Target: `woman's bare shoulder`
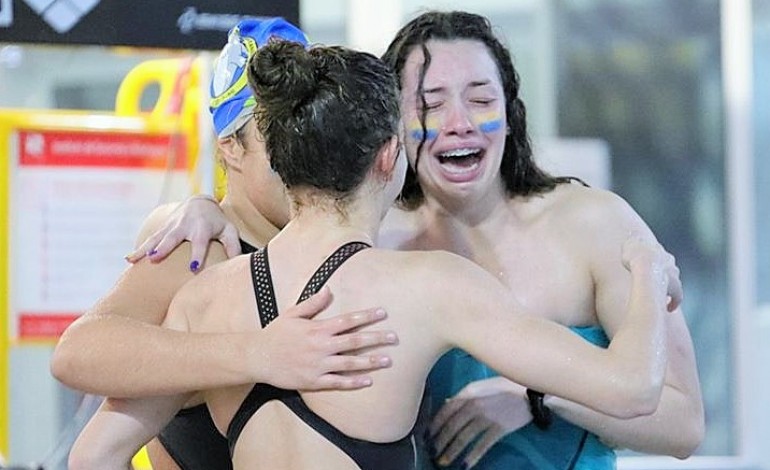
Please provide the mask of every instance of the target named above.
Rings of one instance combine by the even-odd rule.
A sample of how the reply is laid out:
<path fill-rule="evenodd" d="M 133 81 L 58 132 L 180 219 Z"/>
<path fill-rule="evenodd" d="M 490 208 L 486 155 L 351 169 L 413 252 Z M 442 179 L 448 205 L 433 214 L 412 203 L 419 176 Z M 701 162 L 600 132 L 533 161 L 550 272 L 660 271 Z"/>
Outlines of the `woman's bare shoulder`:
<path fill-rule="evenodd" d="M 194 331 L 227 331 L 233 329 L 227 327 L 236 317 L 235 310 L 228 308 L 238 304 L 238 299 L 247 298 L 254 293 L 250 287 L 251 280 L 249 255 L 240 255 L 228 260 L 215 264 L 200 272 L 182 286 L 175 296 L 173 302 L 176 309 L 183 309 Z"/>
<path fill-rule="evenodd" d="M 608 252 L 619 254 L 623 241 L 632 234 L 647 237 L 654 237 L 648 226 L 632 207 L 619 195 L 611 191 L 572 184 L 566 185 L 554 194 L 554 198 L 548 221 L 548 232 L 558 237 L 574 249 L 575 256 L 581 256 L 594 261 L 603 259 L 615 261 L 615 257 L 607 257 Z"/>
<path fill-rule="evenodd" d="M 603 189 L 573 184 L 561 186 L 553 192 L 551 204 L 551 212 L 554 218 L 569 227 L 576 228 L 599 230 L 639 223 L 641 219 L 628 202 L 619 195 L 611 191 Z"/>
<path fill-rule="evenodd" d="M 203 270 L 197 274 L 185 285 L 184 289 L 188 291 L 200 291 L 209 295 L 220 295 L 228 291 L 233 289 L 238 285 L 244 282 L 251 282 L 250 269 L 250 254 L 243 254 L 212 265 Z"/>
<path fill-rule="evenodd" d="M 467 280 L 471 278 L 487 279 L 492 277 L 484 269 L 471 261 L 459 255 L 443 250 L 422 250 L 404 251 L 387 249 L 373 250 L 375 263 L 379 265 L 384 275 L 389 276 L 397 275 L 402 282 L 416 282 L 420 284 L 431 283 L 439 284 L 450 279 L 457 281 Z"/>

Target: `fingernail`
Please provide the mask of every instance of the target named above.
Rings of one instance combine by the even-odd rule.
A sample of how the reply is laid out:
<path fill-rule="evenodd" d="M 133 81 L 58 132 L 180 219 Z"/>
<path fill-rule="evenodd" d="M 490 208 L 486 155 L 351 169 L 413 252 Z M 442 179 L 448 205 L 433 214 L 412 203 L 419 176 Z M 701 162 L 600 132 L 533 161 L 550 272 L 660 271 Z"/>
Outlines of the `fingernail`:
<path fill-rule="evenodd" d="M 154 249 L 147 253 L 148 256 L 152 256 L 158 253 L 157 249 Z"/>
<path fill-rule="evenodd" d="M 397 335 L 394 333 L 390 333 L 386 334 L 386 341 L 390 343 L 395 343 L 397 340 Z"/>
<path fill-rule="evenodd" d="M 191 262 L 189 267 L 192 272 L 196 272 L 199 268 L 200 263 L 198 263 L 200 262 L 196 260 Z"/>
<path fill-rule="evenodd" d="M 450 463 L 450 462 L 446 456 L 443 456 L 437 460 L 439 465 L 444 467 L 449 465 Z"/>
<path fill-rule="evenodd" d="M 379 364 L 384 367 L 392 365 L 391 364 L 391 359 L 388 357 L 383 357 L 379 359 Z"/>
<path fill-rule="evenodd" d="M 374 314 L 376 318 L 385 318 L 386 314 L 387 313 L 383 310 L 381 309 L 377 309 Z"/>

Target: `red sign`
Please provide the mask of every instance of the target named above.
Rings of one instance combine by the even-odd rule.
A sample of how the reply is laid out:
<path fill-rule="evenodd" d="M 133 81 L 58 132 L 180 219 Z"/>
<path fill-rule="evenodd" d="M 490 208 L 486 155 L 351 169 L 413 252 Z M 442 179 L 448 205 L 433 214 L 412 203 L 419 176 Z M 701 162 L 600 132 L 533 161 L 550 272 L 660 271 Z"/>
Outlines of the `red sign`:
<path fill-rule="evenodd" d="M 181 170 L 187 168 L 187 141 L 185 136 L 181 134 L 149 135 L 108 132 L 28 131 L 20 131 L 19 165 L 37 166 L 117 167 L 168 170 Z"/>
<path fill-rule="evenodd" d="M 18 328 L 17 330 L 19 339 L 45 339 L 58 338 L 68 326 L 80 316 L 80 314 L 68 313 L 47 314 L 37 313 L 25 312 L 18 315 Z"/>

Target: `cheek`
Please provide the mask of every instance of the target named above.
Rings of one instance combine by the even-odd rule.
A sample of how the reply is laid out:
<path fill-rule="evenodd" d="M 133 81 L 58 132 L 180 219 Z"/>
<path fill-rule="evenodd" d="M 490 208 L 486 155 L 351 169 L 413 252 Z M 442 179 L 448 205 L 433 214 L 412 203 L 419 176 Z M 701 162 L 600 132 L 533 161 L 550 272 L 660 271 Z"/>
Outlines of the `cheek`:
<path fill-rule="evenodd" d="M 479 113 L 473 116 L 473 121 L 480 131 L 486 134 L 496 133 L 504 129 L 505 120 L 502 112 L 497 110 L 483 113 Z"/>
<path fill-rule="evenodd" d="M 264 193 L 274 196 L 275 195 L 283 192 L 283 183 L 279 175 L 271 169 L 269 162 L 263 162 L 263 163 L 258 170 L 260 184 Z"/>
<path fill-rule="evenodd" d="M 273 193 L 275 187 L 282 187 L 281 180 L 277 173 L 273 172 L 265 155 L 257 153 L 253 153 L 246 156 L 247 162 L 246 166 L 244 170 L 250 186 L 258 188 L 258 191 L 268 194 Z"/>
<path fill-rule="evenodd" d="M 430 141 L 434 140 L 438 137 L 440 126 L 439 119 L 435 117 L 427 117 L 424 128 L 419 119 L 415 118 L 409 121 L 406 127 L 407 137 L 410 141 L 418 143 L 423 140 Z"/>

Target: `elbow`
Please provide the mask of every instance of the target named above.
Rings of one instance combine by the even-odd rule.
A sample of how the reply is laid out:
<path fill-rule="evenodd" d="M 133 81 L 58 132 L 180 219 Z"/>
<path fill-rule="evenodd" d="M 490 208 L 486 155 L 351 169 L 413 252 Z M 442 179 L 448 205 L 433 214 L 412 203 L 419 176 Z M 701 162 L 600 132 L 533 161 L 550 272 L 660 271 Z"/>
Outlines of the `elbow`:
<path fill-rule="evenodd" d="M 679 435 L 680 437 L 676 446 L 672 451 L 670 455 L 681 460 L 687 459 L 692 456 L 701 444 L 705 436 L 705 419 L 701 408 L 689 421 L 686 426 Z"/>
<path fill-rule="evenodd" d="M 687 443 L 683 443 L 679 446 L 672 450 L 671 456 L 681 460 L 687 459 L 693 455 L 695 451 L 699 446 L 702 439 L 696 440 Z"/>
<path fill-rule="evenodd" d="M 89 329 L 83 329 L 83 317 L 67 328 L 60 338 L 52 354 L 49 365 L 50 372 L 53 377 L 70 388 L 87 392 L 92 392 L 87 383 L 83 383 L 90 363 L 89 356 L 86 352 L 91 347 L 87 340 L 90 334 Z"/>
<path fill-rule="evenodd" d="M 62 383 L 72 388 L 81 389 L 77 381 L 77 372 L 79 368 L 78 360 L 81 356 L 74 351 L 68 345 L 65 337 L 62 337 L 59 343 L 56 347 L 52 355 L 49 366 L 50 372 L 52 376 Z"/>
<path fill-rule="evenodd" d="M 67 385 L 71 385 L 72 372 L 74 368 L 72 355 L 62 347 L 57 346 L 53 353 L 49 366 L 51 375 L 59 381 Z"/>

